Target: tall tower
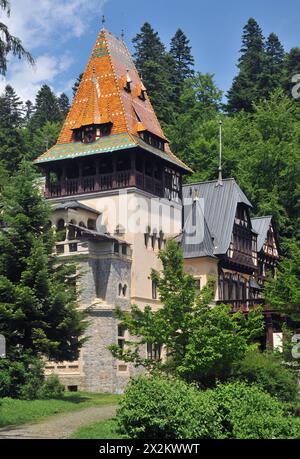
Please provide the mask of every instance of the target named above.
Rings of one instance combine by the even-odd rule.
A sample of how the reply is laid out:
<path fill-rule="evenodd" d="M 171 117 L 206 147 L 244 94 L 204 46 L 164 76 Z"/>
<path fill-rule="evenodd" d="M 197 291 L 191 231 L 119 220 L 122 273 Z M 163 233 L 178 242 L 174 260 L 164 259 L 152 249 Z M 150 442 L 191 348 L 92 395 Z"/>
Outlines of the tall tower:
<path fill-rule="evenodd" d="M 153 109 L 146 89 L 138 74 L 125 43 L 103 28 L 99 34 L 76 95 L 56 144 L 34 162 L 44 171 L 46 177 L 45 196 L 53 205 L 52 223 L 60 234 L 60 241 L 57 245 L 57 251 L 63 261 L 74 260 L 82 266 L 81 295 L 81 307 L 92 306 L 91 325 L 87 334 L 91 337 L 83 349 L 79 362 L 70 364 L 50 365 L 49 371 L 55 370 L 69 387 L 98 391 L 121 391 L 133 370 L 130 366 L 114 360 L 107 349 L 107 345 L 118 342 L 121 347 L 125 336 L 114 317 L 114 310 L 116 305 L 126 308 L 132 303 L 160 307 L 159 299 L 149 277 L 152 268 L 161 269 L 157 253 L 163 246 L 167 237 L 175 235 L 181 231 L 182 213 L 182 175 L 191 171 L 172 152 Z"/>

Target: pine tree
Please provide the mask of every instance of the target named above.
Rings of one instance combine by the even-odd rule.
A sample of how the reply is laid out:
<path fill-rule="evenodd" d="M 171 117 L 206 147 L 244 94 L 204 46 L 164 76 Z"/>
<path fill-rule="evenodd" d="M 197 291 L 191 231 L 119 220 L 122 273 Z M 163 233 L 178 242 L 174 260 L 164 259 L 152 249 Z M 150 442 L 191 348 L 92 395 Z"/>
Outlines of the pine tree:
<path fill-rule="evenodd" d="M 20 39 L 10 34 L 8 27 L 3 23 L 1 21 L 0 26 L 0 74 L 5 75 L 7 70 L 8 56 L 11 53 L 19 59 L 24 58 L 32 65 L 35 63 L 30 53 L 24 49 Z M 0 0 L 0 7 L 9 17 L 10 13 L 10 0 Z"/>
<path fill-rule="evenodd" d="M 80 73 L 80 74 L 77 78 L 72 89 L 73 93 L 73 97 L 75 97 L 76 94 L 82 79 L 84 74 L 82 73 Z"/>
<path fill-rule="evenodd" d="M 261 75 L 263 71 L 264 61 L 264 40 L 262 31 L 257 22 L 252 18 L 250 18 L 243 30 L 241 54 L 238 66 L 239 70 L 239 74 L 235 77 L 231 88 L 228 92 L 228 104 L 227 108 L 229 112 L 235 112 L 243 109 L 251 112 L 253 103 L 261 98 L 260 86 L 261 88 Z"/>
<path fill-rule="evenodd" d="M 35 102 L 35 111 L 33 115 L 29 124 L 30 129 L 34 131 L 44 126 L 48 122 L 61 122 L 63 118 L 60 109 L 58 101 L 55 95 L 49 86 L 43 85 L 37 94 Z"/>
<path fill-rule="evenodd" d="M 16 94 L 13 88 L 8 85 L 0 98 L 0 161 L 7 174 L 13 173 L 17 168 L 19 163 L 26 154 L 26 148 L 22 134 L 22 132 L 19 128 L 23 123 L 23 105 L 20 99 Z M 4 180 L 4 175 L 2 175 L 0 180 Z"/>
<path fill-rule="evenodd" d="M 264 64 L 261 77 L 260 88 L 260 94 L 265 97 L 267 97 L 276 89 L 282 87 L 284 76 L 284 64 L 285 52 L 283 47 L 277 35 L 272 32 L 267 39 L 265 47 L 265 55 Z"/>
<path fill-rule="evenodd" d="M 0 98 L 0 126 L 3 128 L 16 128 L 21 126 L 23 121 L 23 103 L 17 95 L 14 89 L 8 84 L 5 89 L 4 94 Z"/>
<path fill-rule="evenodd" d="M 193 68 L 194 64 L 194 59 L 191 53 L 191 46 L 189 46 L 189 41 L 184 33 L 181 29 L 178 29 L 174 37 L 172 38 L 170 46 L 170 56 L 174 59 L 175 63 L 175 71 L 173 75 L 174 82 L 173 83 L 175 86 L 174 90 L 176 98 L 177 98 L 176 103 L 178 103 L 180 96 L 182 92 L 183 86 L 185 80 L 194 76 L 194 72 Z"/>
<path fill-rule="evenodd" d="M 8 357 L 13 358 L 28 355 L 32 357 L 44 355 L 59 361 L 77 359 L 82 342 L 82 335 L 85 329 L 84 315 L 77 309 L 77 296 L 71 276 L 75 274 L 75 266 L 60 265 L 57 260 L 52 254 L 54 240 L 52 231 L 48 223 L 50 209 L 34 183 L 36 176 L 31 165 L 24 163 L 16 174 L 4 188 L 1 197 L 2 220 L 7 225 L 8 231 L 0 231 L 0 333 L 6 337 Z"/>
<path fill-rule="evenodd" d="M 289 53 L 286 54 L 285 61 L 285 76 L 284 87 L 290 96 L 291 95 L 292 89 L 296 82 L 297 81 L 293 81 L 293 77 L 297 76 L 295 75 L 300 75 L 300 48 L 296 47 L 291 49 Z M 300 79 L 297 78 L 298 83 Z"/>
<path fill-rule="evenodd" d="M 149 96 L 159 119 L 168 124 L 172 119 L 172 115 L 174 108 L 174 87 L 171 79 L 174 74 L 175 62 L 169 53 L 166 52 L 165 47 L 159 38 L 158 33 L 154 31 L 150 24 L 146 22 L 142 27 L 140 32 L 133 40 L 135 51 L 134 55 L 135 63 L 139 72 L 142 77 Z"/>
<path fill-rule="evenodd" d="M 25 103 L 25 110 L 24 121 L 26 125 L 27 125 L 31 118 L 34 112 L 34 110 L 33 103 L 29 100 L 28 99 Z"/>
<path fill-rule="evenodd" d="M 70 104 L 68 96 L 64 93 L 63 93 L 59 96 L 58 101 L 58 103 L 61 114 L 63 119 L 65 119 L 70 109 Z"/>

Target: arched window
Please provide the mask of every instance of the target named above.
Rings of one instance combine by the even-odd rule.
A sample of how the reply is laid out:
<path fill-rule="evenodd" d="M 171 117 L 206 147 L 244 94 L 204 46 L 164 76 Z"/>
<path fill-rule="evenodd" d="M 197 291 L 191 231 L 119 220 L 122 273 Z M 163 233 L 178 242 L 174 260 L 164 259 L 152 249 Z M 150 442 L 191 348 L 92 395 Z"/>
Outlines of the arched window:
<path fill-rule="evenodd" d="M 122 284 L 120 283 L 119 282 L 118 291 L 118 295 L 121 296 L 122 296 L 123 290 Z"/>
<path fill-rule="evenodd" d="M 124 284 L 122 290 L 123 296 L 126 297 L 127 295 L 127 286 L 128 285 Z"/>
<path fill-rule="evenodd" d="M 66 232 L 65 223 L 64 219 L 59 219 L 56 226 L 57 232 L 57 240 L 60 242 L 64 241 L 66 238 Z"/>

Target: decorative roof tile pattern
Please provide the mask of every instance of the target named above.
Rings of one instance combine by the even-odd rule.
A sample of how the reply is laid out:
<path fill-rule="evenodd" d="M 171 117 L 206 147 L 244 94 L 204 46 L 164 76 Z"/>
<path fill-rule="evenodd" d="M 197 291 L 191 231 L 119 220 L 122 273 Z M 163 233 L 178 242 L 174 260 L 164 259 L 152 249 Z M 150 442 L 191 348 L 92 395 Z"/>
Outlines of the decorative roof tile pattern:
<path fill-rule="evenodd" d="M 147 94 L 128 50 L 124 42 L 104 29 L 99 34 L 74 100 L 59 137 L 57 144 L 36 160 L 36 163 L 40 163 L 96 153 L 129 147 L 132 143 L 131 135 L 137 135 L 142 129 L 146 130 L 167 142 Z M 112 123 L 111 135 L 100 139 L 88 145 L 73 140 L 73 130 L 86 125 Z M 166 144 L 165 156 L 180 167 L 190 171 L 185 165 L 172 154 L 168 144 Z M 130 85 L 126 87 L 128 80 Z M 143 91 L 144 97 L 140 97 Z"/>

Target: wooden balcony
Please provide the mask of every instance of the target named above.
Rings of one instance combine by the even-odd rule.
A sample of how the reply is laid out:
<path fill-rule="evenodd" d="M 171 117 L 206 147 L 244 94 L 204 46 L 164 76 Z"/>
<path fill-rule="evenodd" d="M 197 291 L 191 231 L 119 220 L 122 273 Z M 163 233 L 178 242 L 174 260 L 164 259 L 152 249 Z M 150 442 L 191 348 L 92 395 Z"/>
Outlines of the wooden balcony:
<path fill-rule="evenodd" d="M 264 305 L 264 299 L 260 298 L 256 298 L 258 299 L 251 299 L 231 300 L 223 300 L 217 301 L 217 304 L 224 304 L 231 305 L 232 307 L 232 312 L 242 311 L 243 312 L 247 312 L 251 309 L 259 305 Z"/>
<path fill-rule="evenodd" d="M 130 187 L 135 187 L 146 191 L 159 197 L 165 197 L 165 192 L 162 181 L 155 179 L 137 171 L 124 171 L 114 173 L 89 176 L 84 176 L 70 179 L 66 178 L 60 180 L 55 183 L 51 183 L 48 180 L 46 184 L 45 196 L 49 198 L 70 196 L 111 190 L 122 189 Z"/>

